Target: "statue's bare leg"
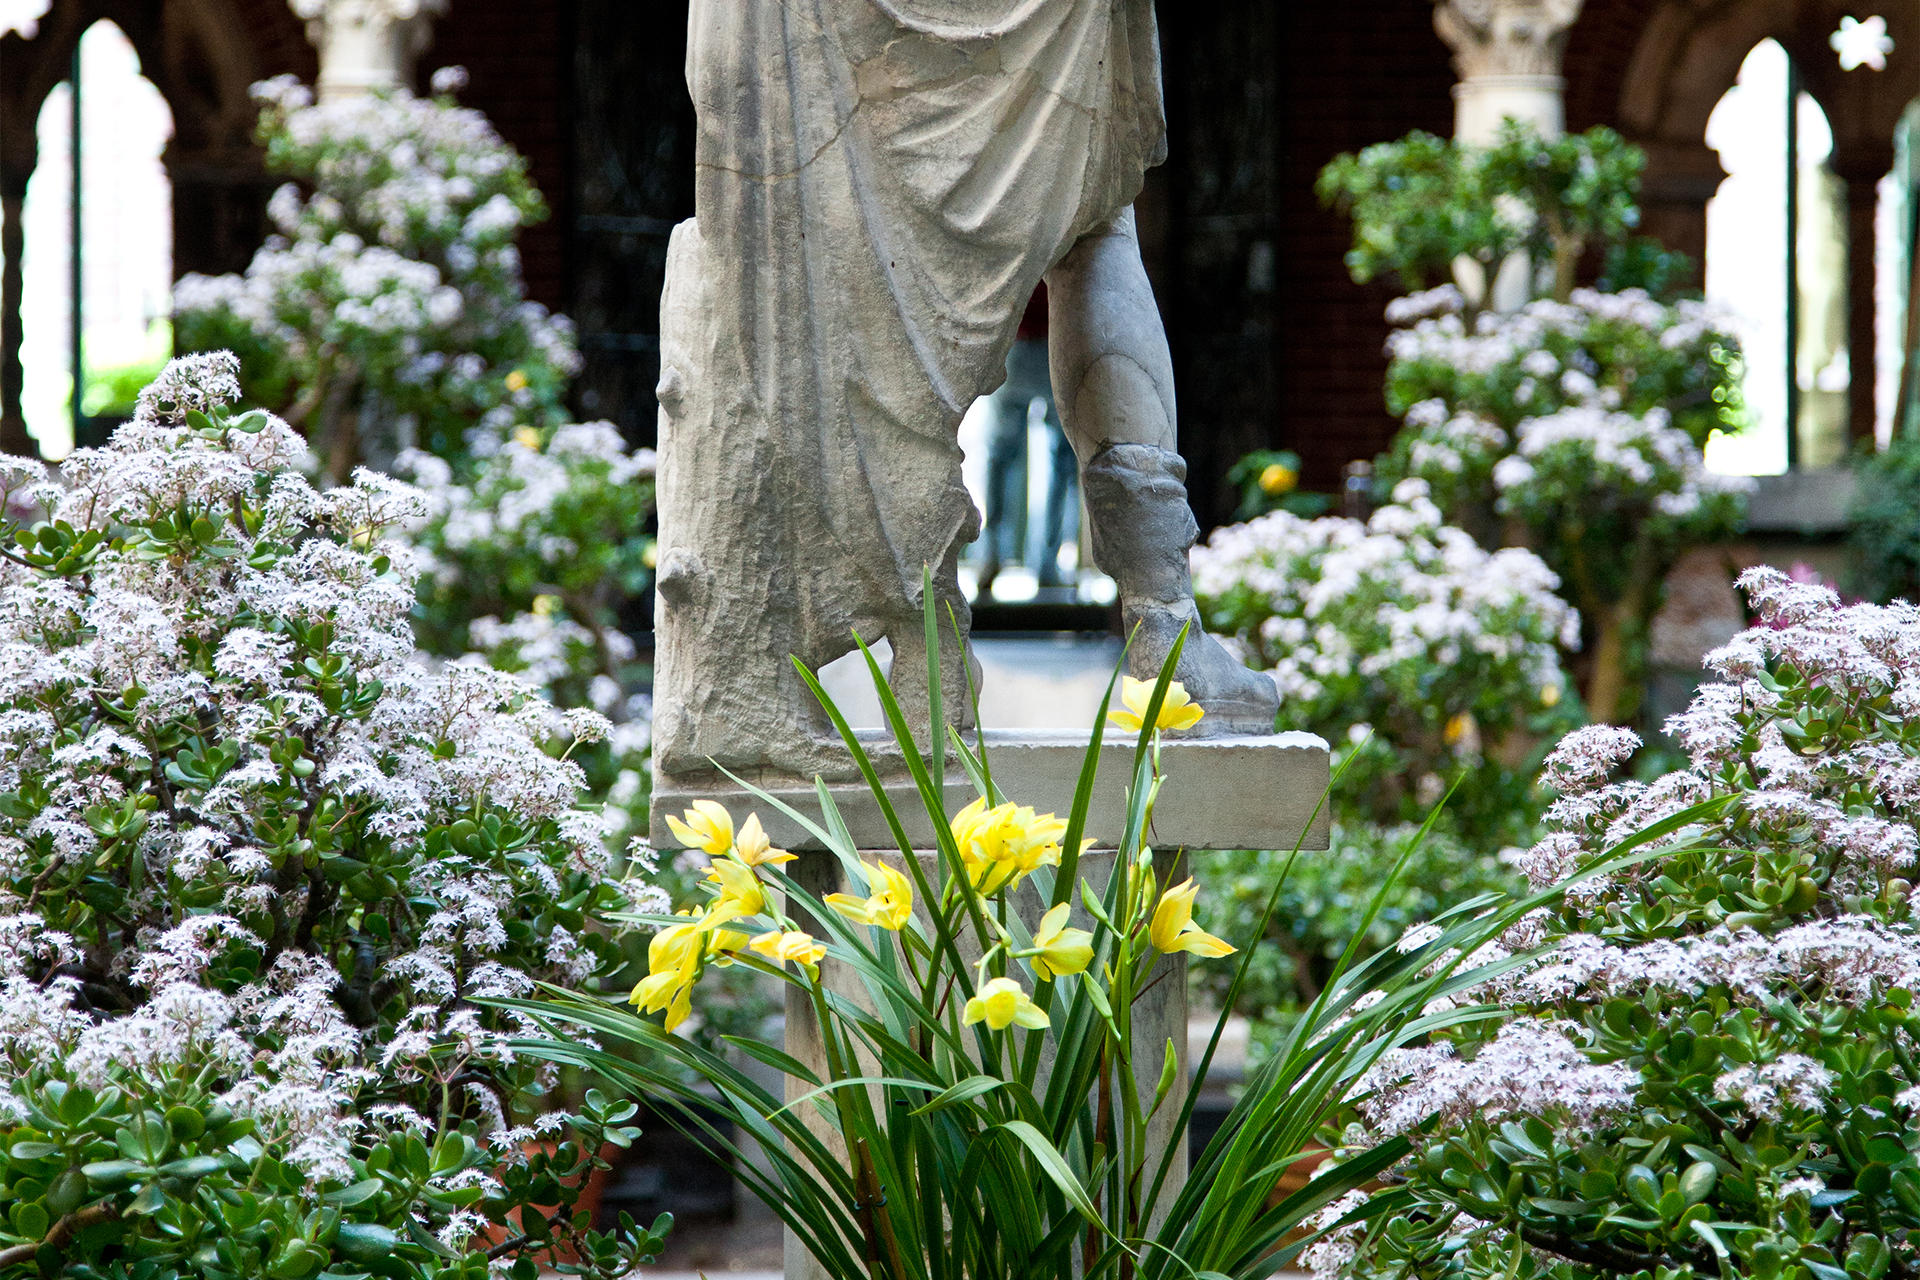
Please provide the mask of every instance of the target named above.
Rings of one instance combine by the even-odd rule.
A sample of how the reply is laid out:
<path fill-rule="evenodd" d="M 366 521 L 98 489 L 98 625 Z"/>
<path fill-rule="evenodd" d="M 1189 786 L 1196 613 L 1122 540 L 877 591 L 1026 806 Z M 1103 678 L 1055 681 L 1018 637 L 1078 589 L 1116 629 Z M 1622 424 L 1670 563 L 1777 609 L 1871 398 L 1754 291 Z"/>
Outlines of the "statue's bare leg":
<path fill-rule="evenodd" d="M 1060 420 L 1080 462 L 1095 562 L 1118 583 L 1125 627 L 1132 638 L 1128 664 L 1136 679 L 1156 676 L 1182 626 L 1191 624 L 1175 675 L 1209 712 L 1198 732 L 1271 732 L 1277 707 L 1277 690 L 1270 677 L 1248 670 L 1199 628 L 1186 555 L 1199 533 L 1186 497 L 1184 463 L 1178 455 L 1171 356 L 1138 246 L 1132 208 L 1084 238 L 1048 273 L 1050 366 Z"/>

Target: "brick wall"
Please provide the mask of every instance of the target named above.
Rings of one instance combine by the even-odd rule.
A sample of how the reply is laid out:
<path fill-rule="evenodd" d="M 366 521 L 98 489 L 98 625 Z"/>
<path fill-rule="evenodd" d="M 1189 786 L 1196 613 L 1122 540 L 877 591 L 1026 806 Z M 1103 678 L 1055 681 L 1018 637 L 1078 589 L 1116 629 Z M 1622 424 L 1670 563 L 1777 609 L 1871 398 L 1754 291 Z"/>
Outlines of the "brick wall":
<path fill-rule="evenodd" d="M 1622 75 L 1659 0 L 1587 0 L 1569 35 L 1564 65 L 1566 82 L 1566 119 L 1569 130 L 1581 131 L 1599 124 L 1616 125 Z"/>
<path fill-rule="evenodd" d="M 529 230 L 520 243 L 529 295 L 550 307 L 562 308 L 566 303 L 568 272 L 566 228 L 569 216 L 574 5 L 567 0 L 451 0 L 447 13 L 435 22 L 432 43 L 416 64 L 422 82 L 439 66 L 465 66 L 471 80 L 460 100 L 486 114 L 504 138 L 529 158 L 531 178 L 546 198 L 552 214 L 548 221 Z"/>
<path fill-rule="evenodd" d="M 1278 72 L 1281 91 L 1279 147 L 1280 305 L 1273 356 L 1277 385 L 1274 443 L 1301 453 L 1307 485 L 1330 489 L 1347 461 L 1379 453 L 1396 427 L 1382 402 L 1387 326 L 1381 312 L 1395 291 L 1384 284 L 1354 285 L 1343 258 L 1350 243 L 1350 222 L 1320 206 L 1312 190 L 1319 171 L 1333 156 L 1420 129 L 1444 135 L 1451 132 L 1453 76 L 1447 50 L 1431 27 L 1431 0 L 1371 0 L 1355 6 L 1289 4 Z"/>

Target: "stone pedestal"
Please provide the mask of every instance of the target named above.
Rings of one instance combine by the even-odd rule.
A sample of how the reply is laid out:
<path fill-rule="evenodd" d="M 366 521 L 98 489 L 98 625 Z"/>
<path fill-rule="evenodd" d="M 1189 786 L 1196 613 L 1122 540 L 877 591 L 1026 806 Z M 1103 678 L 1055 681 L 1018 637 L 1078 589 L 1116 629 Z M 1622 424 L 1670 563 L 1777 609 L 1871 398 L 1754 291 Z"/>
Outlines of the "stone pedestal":
<path fill-rule="evenodd" d="M 1151 842 L 1159 866 L 1167 866 L 1184 850 L 1189 861 L 1213 850 L 1245 848 L 1326 849 L 1329 841 L 1328 810 L 1320 803 L 1329 783 L 1329 751 L 1323 740 L 1303 732 L 1163 742 L 1160 761 L 1167 780 L 1157 800 Z M 982 737 L 995 782 L 1006 798 L 1065 816 L 1069 812 L 1088 741 L 1084 731 L 989 731 Z M 788 869 L 817 895 L 846 890 L 839 864 L 793 820 L 741 787 L 662 776 L 657 782 L 652 804 L 655 843 L 666 848 L 674 842 L 663 821 L 695 799 L 713 799 L 727 806 L 737 821 L 757 812 L 773 842 L 803 855 Z M 1167 958 L 1172 969 L 1134 1008 L 1134 1053 L 1141 1087 L 1151 1093 L 1166 1042 L 1174 1043 L 1183 1077 L 1187 1068 L 1187 1010 L 1184 954 Z M 1110 846 L 1122 834 L 1133 761 L 1133 736 L 1116 732 L 1104 740 L 1086 832 L 1097 844 L 1081 858 L 1082 876 L 1096 886 L 1105 885 L 1114 865 Z M 901 855 L 868 786 L 842 783 L 828 789 L 857 846 L 898 865 Z M 789 990 L 785 1050 L 825 1075 L 823 1055 L 809 1003 Z M 915 847 L 931 848 L 935 839 L 912 782 L 903 778 L 886 789 Z M 816 821 L 821 813 L 816 790 L 791 780 L 756 783 Z M 824 1280 L 824 1273 L 790 1234 L 785 1253 L 786 1280 Z M 1172 1106 L 1155 1119 L 1151 1137 L 1156 1152 L 1183 1141 Z M 1029 928 L 1037 924 L 1044 905 L 1028 884 L 1011 899 Z M 957 811 L 975 792 L 957 766 L 948 775 L 948 810 Z M 920 853 L 936 882 L 935 854 Z M 1184 1180 L 1184 1151 L 1171 1186 Z M 790 1100 L 806 1087 L 788 1080 Z M 891 741 L 875 734 L 876 752 Z M 1076 927 L 1091 927 L 1091 920 L 1075 918 Z"/>
<path fill-rule="evenodd" d="M 1169 778 L 1157 802 L 1154 844 L 1189 849 L 1290 849 L 1305 836 L 1305 849 L 1325 849 L 1328 841 L 1328 809 L 1314 813 L 1329 782 L 1329 751 L 1323 739 L 1305 732 L 1163 741 L 1162 770 Z M 1085 731 L 989 730 L 980 736 L 994 780 L 1007 799 L 1065 816 L 1069 812 L 1088 740 Z M 758 813 L 773 844 L 799 852 L 821 846 L 790 818 L 723 777 L 692 780 L 663 772 L 657 779 L 651 803 L 653 844 L 662 849 L 676 846 L 664 820 L 698 799 L 717 800 L 741 819 L 749 809 Z M 1105 737 L 1085 834 L 1103 844 L 1118 838 L 1124 825 L 1125 793 L 1133 767 L 1133 736 L 1113 729 Z M 865 782 L 831 784 L 828 790 L 855 843 L 863 849 L 895 849 L 895 841 L 877 802 Z M 885 789 L 915 846 L 933 848 L 934 838 L 913 782 L 900 769 Z M 821 811 L 813 783 L 794 778 L 755 777 L 749 780 L 817 822 Z M 965 773 L 950 757 L 947 784 L 950 811 L 957 811 L 974 793 Z M 879 731 L 866 735 L 877 758 L 892 747 L 892 738 Z"/>

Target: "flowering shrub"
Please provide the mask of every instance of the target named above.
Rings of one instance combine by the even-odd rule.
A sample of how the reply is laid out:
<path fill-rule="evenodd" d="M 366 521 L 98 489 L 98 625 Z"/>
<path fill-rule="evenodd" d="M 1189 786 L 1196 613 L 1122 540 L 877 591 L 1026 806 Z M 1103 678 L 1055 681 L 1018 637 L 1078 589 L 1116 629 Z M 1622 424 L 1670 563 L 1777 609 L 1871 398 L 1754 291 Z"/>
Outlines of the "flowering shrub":
<path fill-rule="evenodd" d="M 1281 690 L 1283 723 L 1321 734 L 1358 758 L 1350 763 L 1335 799 L 1347 817 L 1387 823 L 1422 820 L 1462 769 L 1474 770 L 1476 783 L 1462 788 L 1452 817 L 1486 840 L 1505 841 L 1509 826 L 1524 825 L 1526 777 L 1515 775 L 1513 752 L 1525 757 L 1525 735 L 1570 714 L 1557 646 L 1578 646 L 1578 617 L 1554 594 L 1558 579 L 1532 552 L 1516 548 L 1487 553 L 1465 533 L 1444 524 L 1422 481 L 1409 480 L 1364 523 L 1340 517 L 1305 520 L 1280 512 L 1217 531 L 1192 554 L 1196 594 L 1209 630 L 1235 641 L 1253 665 L 1273 672 Z"/>
<path fill-rule="evenodd" d="M 1644 629 L 1660 603 L 1663 577 L 1686 548 L 1735 532 L 1743 518 L 1749 481 L 1707 471 L 1701 448 L 1709 434 L 1730 424 L 1737 400 L 1734 348 L 1720 316 L 1698 303 L 1661 304 L 1638 290 L 1616 295 L 1576 289 L 1569 302 L 1537 301 L 1516 312 L 1463 321 L 1451 289 L 1399 304 L 1390 314 L 1414 321 L 1391 337 L 1388 399 L 1407 421 L 1377 470 L 1385 482 L 1407 476 L 1426 480 L 1445 514 L 1471 528 L 1486 544 L 1521 538 L 1551 565 L 1587 624 L 1590 658 L 1586 697 L 1595 719 L 1622 719 L 1633 712 Z"/>
<path fill-rule="evenodd" d="M 427 495 L 428 515 L 409 535 L 431 556 L 423 584 L 422 639 L 435 652 L 459 653 L 474 644 L 470 621 L 479 617 L 512 618 L 536 606 L 558 611 L 593 634 L 598 674 L 617 680 L 630 654 L 618 652 L 619 611 L 626 601 L 650 587 L 652 543 L 643 533 L 653 511 L 654 451 L 628 449 L 613 426 L 605 422 L 518 428 L 501 435 L 474 432 L 475 455 L 460 466 L 416 449 L 398 459 L 399 469 Z M 593 701 L 605 711 L 610 695 L 597 695 Z"/>
<path fill-rule="evenodd" d="M 570 1209 L 603 1144 L 631 1142 L 633 1109 L 591 1096 L 576 1115 L 533 1115 L 553 1077 L 510 1046 L 525 1020 L 475 1002 L 529 992 L 535 980 L 588 983 L 619 958 L 601 922 L 648 891 L 615 882 L 594 815 L 574 807 L 582 771 L 542 747 L 556 733 L 590 744 L 609 730 L 594 711 L 555 712 L 514 677 L 479 665 L 426 666 L 417 658 L 407 619 L 414 598 L 411 553 L 382 539 L 423 505 L 413 489 L 361 470 L 348 487 L 317 493 L 290 466 L 305 450 L 290 427 L 260 410 L 236 414 L 237 365 L 226 354 L 175 360 L 108 448 L 72 453 L 57 485 L 18 459 L 2 464 L 7 509 L 45 515 L 16 534 L 0 568 L 0 1051 L 9 1072 L 0 1092 L 0 1273 L 228 1277 L 482 1277 L 492 1264 L 531 1278 L 535 1251 L 565 1240 L 582 1275 L 623 1275 L 659 1242 L 627 1225 L 614 1239 L 584 1230 Z M 536 1135 L 553 1140 L 549 1153 L 522 1154 Z"/>
<path fill-rule="evenodd" d="M 366 457 L 384 461 L 410 442 L 445 456 L 457 455 L 476 424 L 498 437 L 516 423 L 551 424 L 559 419 L 566 382 L 579 365 L 568 323 L 525 298 L 516 235 L 547 212 L 522 160 L 478 112 L 456 106 L 450 94 L 465 80 L 456 70 L 435 73 L 436 97 L 419 99 L 401 90 L 314 105 L 310 91 L 286 76 L 255 86 L 264 108 L 259 129 L 270 167 L 296 180 L 276 192 L 268 211 L 277 233 L 256 255 L 244 275 L 183 277 L 175 295 L 177 333 L 182 350 L 232 349 L 241 354 L 252 396 L 283 410 L 308 435 L 337 479 Z"/>
<path fill-rule="evenodd" d="M 1825 1280 L 1906 1275 L 1920 1265 L 1920 1074 L 1913 1055 L 1920 948 L 1910 903 L 1920 801 L 1920 608 L 1841 604 L 1830 590 L 1758 568 L 1742 578 L 1761 623 L 1708 659 L 1717 676 L 1667 728 L 1687 752 L 1687 767 L 1647 784 L 1605 782 L 1638 742 L 1625 730 L 1597 727 L 1571 735 L 1548 761 L 1547 779 L 1563 794 L 1523 869 L 1540 886 L 1637 841 L 1641 853 L 1615 859 L 1505 939 L 1508 950 L 1553 945 L 1473 993 L 1506 1006 L 1503 1018 L 1456 1028 L 1382 1060 L 1363 1087 L 1350 1144 L 1414 1133 L 1417 1153 L 1379 1204 L 1384 1220 L 1322 1243 L 1321 1274 L 1331 1275 L 1358 1250 L 1358 1275 L 1682 1279 L 1705 1275 Z"/>
<path fill-rule="evenodd" d="M 1556 572 L 1586 631 L 1583 689 L 1589 713 L 1599 721 L 1627 720 L 1638 707 L 1647 624 L 1662 602 L 1661 583 L 1683 549 L 1730 533 L 1745 513 L 1741 490 L 1705 471 L 1700 449 L 1713 431 L 1740 427 L 1738 354 L 1727 318 L 1695 301 L 1660 301 L 1635 283 L 1669 281 L 1680 263 L 1650 243 L 1631 240 L 1643 155 L 1607 129 L 1546 142 L 1510 121 L 1491 148 L 1444 143 L 1421 134 L 1336 159 L 1321 176 L 1321 196 L 1353 213 L 1356 245 L 1348 260 L 1357 281 L 1391 270 L 1412 294 L 1390 305 L 1388 404 L 1407 423 L 1374 471 L 1386 487 L 1406 478 L 1424 479 L 1445 517 L 1490 547 L 1516 543 L 1533 547 Z M 1579 262 L 1591 248 L 1607 249 L 1608 292 L 1574 287 Z M 1496 271 L 1524 286 L 1516 298 L 1493 286 Z M 1523 253 L 1534 270 L 1506 274 Z M 1458 284 L 1431 285 L 1451 267 Z"/>

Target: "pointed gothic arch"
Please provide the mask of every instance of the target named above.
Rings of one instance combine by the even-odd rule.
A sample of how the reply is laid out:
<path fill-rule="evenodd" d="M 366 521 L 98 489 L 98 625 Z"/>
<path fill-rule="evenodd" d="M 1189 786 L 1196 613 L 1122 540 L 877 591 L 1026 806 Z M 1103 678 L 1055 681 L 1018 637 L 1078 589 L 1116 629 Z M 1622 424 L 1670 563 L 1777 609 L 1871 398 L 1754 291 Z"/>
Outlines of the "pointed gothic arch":
<path fill-rule="evenodd" d="M 1623 0 L 1592 4 L 1569 42 L 1569 65 L 1612 96 L 1592 103 L 1649 155 L 1643 197 L 1646 231 L 1702 261 L 1706 250 L 1706 204 L 1727 174 L 1705 139 L 1707 120 L 1737 79 L 1748 53 L 1768 38 L 1785 48 L 1801 72 L 1803 88 L 1818 102 L 1834 132 L 1833 171 L 1846 185 L 1849 350 L 1873 353 L 1876 340 L 1874 223 L 1879 182 L 1893 166 L 1893 135 L 1907 106 L 1920 94 L 1920 8 L 1891 2 L 1880 7 L 1896 45 L 1885 71 L 1842 70 L 1827 40 L 1841 20 L 1859 7 L 1847 0 Z M 1876 418 L 1873 376 L 1851 379 L 1847 417 L 1852 438 L 1871 438 Z M 1610 15 L 1613 29 L 1633 31 L 1622 66 L 1619 45 L 1604 50 Z"/>

